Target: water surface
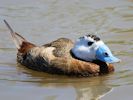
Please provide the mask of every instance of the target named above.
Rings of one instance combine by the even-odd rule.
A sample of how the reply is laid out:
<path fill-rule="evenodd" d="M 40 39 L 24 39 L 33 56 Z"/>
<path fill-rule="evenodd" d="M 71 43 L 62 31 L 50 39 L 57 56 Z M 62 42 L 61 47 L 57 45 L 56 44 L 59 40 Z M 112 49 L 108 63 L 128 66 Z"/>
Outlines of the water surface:
<path fill-rule="evenodd" d="M 0 7 L 0 97 L 4 100 L 54 100 L 92 100 L 96 99 L 107 100 L 117 99 L 117 98 L 125 100 L 126 99 L 131 100 L 133 97 L 131 94 L 133 91 L 133 61 L 133 1 L 131 0 L 1 0 Z M 16 53 L 17 51 L 11 39 L 9 32 L 3 22 L 3 19 L 5 19 L 11 24 L 14 29 L 30 41 L 39 45 L 44 44 L 61 37 L 65 37 L 74 40 L 83 35 L 90 33 L 94 33 L 101 37 L 109 46 L 115 55 L 119 57 L 122 61 L 121 63 L 115 64 L 115 72 L 107 75 L 95 77 L 87 78 L 79 78 L 47 74 L 47 73 L 38 72 L 28 69 L 23 66 L 19 65 L 16 61 Z"/>

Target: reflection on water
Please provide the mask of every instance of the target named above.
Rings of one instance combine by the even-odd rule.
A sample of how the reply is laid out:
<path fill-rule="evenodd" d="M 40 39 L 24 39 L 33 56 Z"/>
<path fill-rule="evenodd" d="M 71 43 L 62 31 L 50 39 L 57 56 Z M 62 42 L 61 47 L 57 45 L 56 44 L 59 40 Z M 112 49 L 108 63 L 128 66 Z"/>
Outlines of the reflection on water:
<path fill-rule="evenodd" d="M 7 99 L 10 97 L 10 98 L 18 100 L 18 96 L 19 94 L 19 98 L 23 96 L 24 96 L 22 99 L 28 99 L 24 97 L 28 97 L 32 96 L 32 100 L 36 100 L 38 98 L 35 96 L 39 96 L 41 100 L 44 98 L 50 100 L 56 99 L 59 100 L 82 100 L 89 100 L 94 99 L 105 93 L 110 91 L 111 89 L 112 88 L 105 83 L 106 77 L 97 77 L 85 78 L 81 78 L 62 76 L 54 75 L 50 75 L 46 73 L 41 72 L 37 72 L 26 68 L 25 67 L 18 64 L 19 65 L 14 70 L 10 68 L 8 73 L 8 68 L 9 67 L 5 66 L 6 74 L 2 73 L 0 73 L 4 76 L 0 76 L 1 81 L 0 85 L 1 91 L 2 89 L 2 94 L 0 94 L 0 95 L 3 99 Z M 17 96 L 14 94 L 16 94 L 16 91 L 18 91 Z M 9 95 L 8 97 L 4 95 Z M 15 96 L 11 97 L 10 96 L 12 96 L 13 95 Z M 15 70 L 15 72 L 13 71 Z M 12 90 L 13 88 L 13 92 Z"/>
<path fill-rule="evenodd" d="M 83 0 L 85 1 L 78 0 L 68 1 L 62 0 L 18 0 L 1 0 L 0 7 L 0 97 L 4 100 L 11 99 L 16 100 L 20 99 L 44 100 L 85 100 L 94 99 L 99 97 L 107 93 L 113 94 L 113 89 L 117 91 L 117 87 L 125 85 L 128 93 L 128 86 L 133 84 L 133 78 L 132 80 L 133 72 L 133 65 L 132 61 L 133 53 L 133 16 L 133 4 L 132 0 L 101 0 L 103 1 L 95 0 Z M 14 45 L 10 38 L 11 37 L 8 31 L 3 22 L 3 19 L 6 19 L 13 27 L 16 31 L 21 33 L 25 37 L 29 40 L 37 44 L 41 44 L 46 43 L 60 37 L 65 37 L 69 38 L 73 40 L 77 39 L 79 36 L 84 35 L 90 33 L 94 33 L 100 36 L 109 46 L 115 55 L 116 55 L 123 61 L 119 64 L 115 64 L 116 68 L 115 72 L 108 75 L 96 77 L 86 78 L 79 78 L 63 76 L 54 75 L 50 75 L 46 73 L 38 72 L 28 69 L 16 63 L 16 50 Z"/>

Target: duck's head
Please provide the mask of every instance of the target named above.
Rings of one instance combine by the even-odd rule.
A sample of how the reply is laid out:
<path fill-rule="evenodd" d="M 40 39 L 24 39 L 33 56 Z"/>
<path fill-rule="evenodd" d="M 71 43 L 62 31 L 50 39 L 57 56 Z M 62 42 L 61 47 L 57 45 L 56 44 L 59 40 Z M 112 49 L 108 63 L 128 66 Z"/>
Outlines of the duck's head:
<path fill-rule="evenodd" d="M 80 37 L 75 43 L 74 47 L 72 48 L 72 52 L 74 55 L 76 57 L 82 60 L 88 61 L 99 60 L 103 62 L 110 63 L 120 62 L 120 59 L 116 58 L 112 53 L 108 47 L 100 38 L 95 35 L 85 35 L 87 36 Z"/>

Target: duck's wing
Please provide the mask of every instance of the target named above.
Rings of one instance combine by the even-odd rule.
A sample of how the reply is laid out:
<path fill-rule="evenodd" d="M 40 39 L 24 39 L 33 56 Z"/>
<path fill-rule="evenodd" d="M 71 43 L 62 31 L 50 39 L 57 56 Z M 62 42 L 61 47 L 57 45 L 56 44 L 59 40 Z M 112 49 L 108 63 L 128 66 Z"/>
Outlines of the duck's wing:
<path fill-rule="evenodd" d="M 17 61 L 23 65 L 29 68 L 40 71 L 48 71 L 50 68 L 51 59 L 52 61 L 55 57 L 52 52 L 54 52 L 52 51 L 56 48 L 52 47 L 39 47 L 37 46 L 32 48 L 31 49 L 24 54 L 23 54 L 20 52 L 17 53 Z"/>
<path fill-rule="evenodd" d="M 70 51 L 72 48 L 74 44 L 73 43 L 70 39 L 64 38 L 60 38 L 50 43 L 44 45 L 42 46 L 49 47 L 53 47 L 56 49 L 53 51 L 53 55 L 57 57 L 71 57 Z"/>

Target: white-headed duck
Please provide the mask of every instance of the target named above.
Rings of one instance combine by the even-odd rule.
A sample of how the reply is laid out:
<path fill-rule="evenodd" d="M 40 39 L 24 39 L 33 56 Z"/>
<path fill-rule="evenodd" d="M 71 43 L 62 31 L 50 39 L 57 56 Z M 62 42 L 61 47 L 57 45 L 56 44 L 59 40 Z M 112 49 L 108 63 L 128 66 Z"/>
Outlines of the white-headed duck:
<path fill-rule="evenodd" d="M 16 46 L 18 51 L 17 56 L 17 61 L 21 64 L 29 68 L 39 71 L 43 71 L 49 73 L 56 74 L 60 74 L 80 76 L 92 76 L 99 75 L 111 72 L 115 71 L 114 70 L 114 66 L 111 64 L 113 63 L 121 61 L 118 58 L 114 57 L 107 45 L 98 37 L 95 35 L 86 35 L 82 37 L 80 37 L 74 44 L 70 39 L 64 38 L 60 38 L 50 43 L 40 46 L 33 44 L 28 41 L 20 35 L 12 30 L 12 29 L 9 25 L 5 19 L 4 21 L 5 23 L 8 28 L 9 29 L 12 36 L 14 42 Z"/>

